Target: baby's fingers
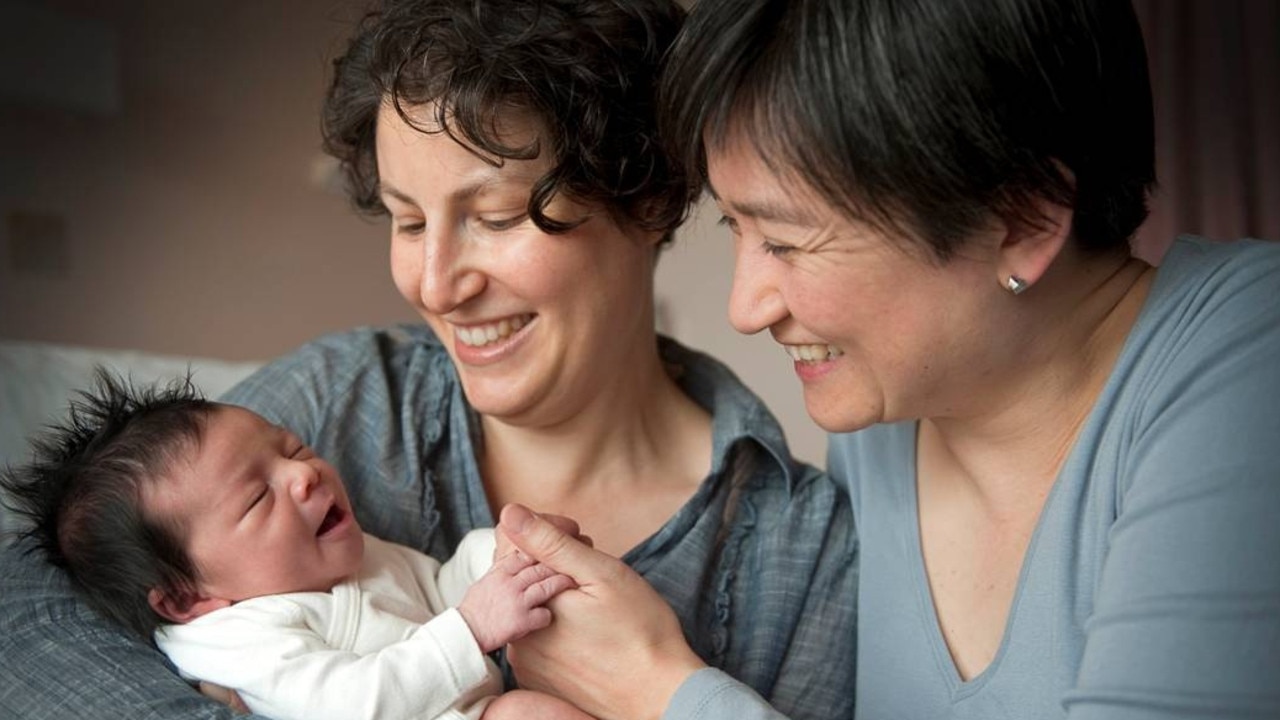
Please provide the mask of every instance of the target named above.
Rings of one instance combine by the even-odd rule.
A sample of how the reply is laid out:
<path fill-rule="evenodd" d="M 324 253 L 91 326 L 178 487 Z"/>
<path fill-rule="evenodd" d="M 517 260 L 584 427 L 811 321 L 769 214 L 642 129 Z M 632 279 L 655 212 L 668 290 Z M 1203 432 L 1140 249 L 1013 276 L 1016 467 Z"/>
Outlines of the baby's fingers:
<path fill-rule="evenodd" d="M 526 588 L 524 596 L 525 600 L 529 605 L 534 607 L 543 605 L 553 598 L 566 590 L 576 587 L 576 583 L 571 577 L 561 574 L 554 574 L 530 585 Z"/>
<path fill-rule="evenodd" d="M 556 571 L 548 566 L 529 560 L 531 564 L 517 571 L 513 575 L 513 579 L 517 586 L 521 588 L 526 588 L 536 583 L 541 582 L 557 574 Z"/>
<path fill-rule="evenodd" d="M 513 548 L 508 554 L 498 557 L 494 562 L 492 570 L 509 576 L 517 577 L 521 572 L 536 566 L 536 561 L 527 555 L 517 549 Z"/>

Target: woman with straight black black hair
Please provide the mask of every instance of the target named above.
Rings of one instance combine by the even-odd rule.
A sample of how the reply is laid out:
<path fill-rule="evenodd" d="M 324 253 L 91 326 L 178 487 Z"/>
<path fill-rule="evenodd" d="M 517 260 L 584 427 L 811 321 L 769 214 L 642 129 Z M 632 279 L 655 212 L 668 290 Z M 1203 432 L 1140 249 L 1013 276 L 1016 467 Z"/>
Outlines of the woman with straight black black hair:
<path fill-rule="evenodd" d="M 832 434 L 828 470 L 847 486 L 854 508 L 860 552 L 856 664 L 857 718 L 1280 718 L 1280 562 L 1280 303 L 1280 244 L 1255 241 L 1223 243 L 1180 237 L 1157 268 L 1131 256 L 1128 241 L 1146 216 L 1146 197 L 1154 185 L 1152 109 L 1143 42 L 1132 6 L 1123 0 L 768 0 L 699 0 L 668 59 L 662 96 L 665 138 L 714 196 L 735 239 L 737 262 L 729 317 L 741 332 L 769 331 L 794 362 L 810 416 Z M 636 576 L 517 506 L 500 523 L 524 551 L 575 577 L 581 587 L 556 599 L 556 625 L 518 644 L 513 657 L 521 682 L 556 693 L 603 718 L 753 718 L 777 715 L 761 698 L 689 653 L 669 613 Z M 598 668 L 630 667 L 627 684 L 612 682 Z"/>

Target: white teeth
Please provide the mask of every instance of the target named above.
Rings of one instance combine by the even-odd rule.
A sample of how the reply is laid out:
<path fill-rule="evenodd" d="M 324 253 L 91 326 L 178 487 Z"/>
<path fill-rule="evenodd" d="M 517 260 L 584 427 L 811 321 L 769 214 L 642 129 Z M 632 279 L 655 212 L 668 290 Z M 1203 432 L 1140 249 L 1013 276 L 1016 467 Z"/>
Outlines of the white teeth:
<path fill-rule="evenodd" d="M 834 346 L 819 344 L 810 344 L 808 345 L 783 345 L 784 349 L 793 360 L 804 362 L 820 362 L 832 359 L 844 354 L 842 350 Z"/>
<path fill-rule="evenodd" d="M 533 315 L 522 315 L 503 319 L 497 322 L 479 326 L 467 327 L 456 327 L 455 332 L 457 339 L 466 345 L 476 347 L 484 346 L 505 338 L 519 330 L 532 319 Z"/>

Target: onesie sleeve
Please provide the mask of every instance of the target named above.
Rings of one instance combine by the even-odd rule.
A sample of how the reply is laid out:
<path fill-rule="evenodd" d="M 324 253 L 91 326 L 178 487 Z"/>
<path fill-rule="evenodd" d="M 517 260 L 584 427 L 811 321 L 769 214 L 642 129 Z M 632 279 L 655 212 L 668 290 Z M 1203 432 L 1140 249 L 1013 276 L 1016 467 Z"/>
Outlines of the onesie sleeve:
<path fill-rule="evenodd" d="M 438 578 L 438 586 L 446 607 L 457 607 L 466 593 L 467 589 L 492 567 L 496 544 L 493 528 L 474 530 L 465 535 L 454 555 L 440 567 Z"/>
<path fill-rule="evenodd" d="M 1114 452 L 1129 452 L 1116 501 L 1117 511 L 1091 617 L 1085 622 L 1086 641 L 1076 687 L 1064 698 L 1070 720 L 1116 719 L 1280 717 L 1280 478 L 1280 268 L 1276 253 L 1254 254 L 1248 264 L 1230 268 L 1230 281 L 1197 289 L 1185 307 L 1168 319 L 1170 341 L 1151 362 L 1162 363 L 1135 413 L 1129 442 Z"/>
<path fill-rule="evenodd" d="M 318 631 L 308 626 L 304 614 L 283 596 L 256 599 L 213 613 L 186 625 L 167 627 L 156 636 L 158 644 L 185 675 L 235 689 L 252 710 L 277 720 L 384 720 L 459 717 L 480 718 L 486 699 L 502 688 L 497 669 L 483 655 L 456 609 L 436 616 L 401 641 L 366 655 L 331 648 Z"/>

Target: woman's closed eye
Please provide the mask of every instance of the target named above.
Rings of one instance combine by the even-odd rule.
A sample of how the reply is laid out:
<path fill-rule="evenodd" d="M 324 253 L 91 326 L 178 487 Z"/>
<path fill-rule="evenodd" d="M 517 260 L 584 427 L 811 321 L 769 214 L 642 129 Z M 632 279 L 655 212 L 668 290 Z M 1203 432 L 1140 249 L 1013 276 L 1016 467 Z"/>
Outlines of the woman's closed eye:
<path fill-rule="evenodd" d="M 478 222 L 487 230 L 494 232 L 500 232 L 514 228 L 520 225 L 528 218 L 528 213 L 521 212 L 516 214 L 507 216 L 490 216 L 478 218 Z"/>
<path fill-rule="evenodd" d="M 717 222 L 718 225 L 728 227 L 732 234 L 736 235 L 740 235 L 740 227 L 737 220 L 727 215 L 722 214 L 720 218 Z"/>
<path fill-rule="evenodd" d="M 780 257 L 789 253 L 795 249 L 794 246 L 774 243 L 768 240 L 761 240 L 760 247 L 763 252 L 774 257 Z"/>
<path fill-rule="evenodd" d="M 425 229 L 425 222 L 419 221 L 406 220 L 393 222 L 393 227 L 396 235 L 420 235 Z"/>
<path fill-rule="evenodd" d="M 794 246 L 777 242 L 767 238 L 760 241 L 760 249 L 767 254 L 772 256 L 779 257 L 785 255 L 795 249 Z M 718 224 L 729 228 L 732 234 L 736 237 L 740 237 L 742 233 L 741 226 L 737 220 L 727 215 L 722 215 L 718 222 Z"/>

